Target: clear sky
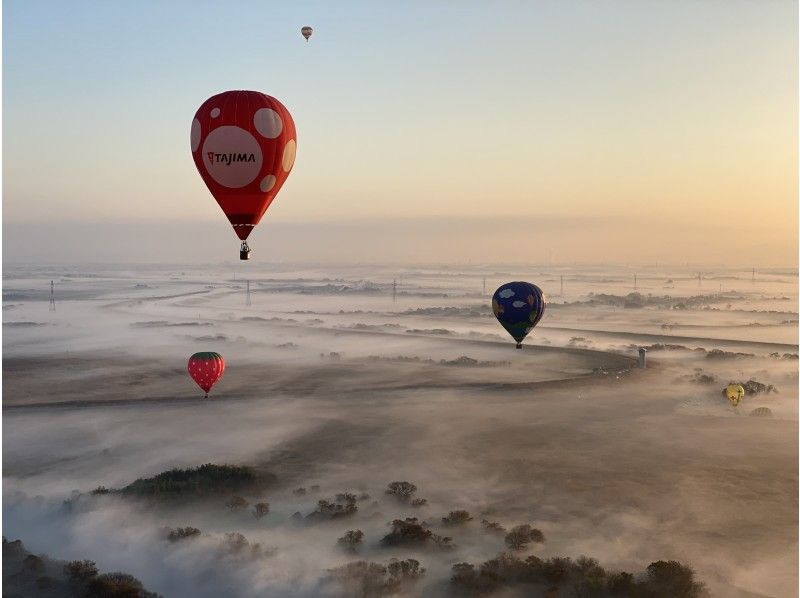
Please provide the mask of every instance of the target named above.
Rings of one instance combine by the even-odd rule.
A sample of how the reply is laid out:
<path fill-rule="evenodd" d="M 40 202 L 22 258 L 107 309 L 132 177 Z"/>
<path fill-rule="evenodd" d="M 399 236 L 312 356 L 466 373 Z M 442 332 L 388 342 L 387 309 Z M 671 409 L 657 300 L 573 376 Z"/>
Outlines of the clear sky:
<path fill-rule="evenodd" d="M 443 260 L 538 261 L 545 250 L 558 259 L 592 262 L 635 260 L 793 265 L 797 255 L 798 14 L 796 1 L 709 0 L 391 1 L 88 1 L 4 0 L 3 5 L 3 222 L 6 260 L 63 255 L 85 260 L 96 253 L 90 241 L 115 228 L 166 249 L 163 230 L 172 228 L 183 246 L 192 242 L 193 225 L 212 241 L 191 254 L 213 262 L 215 247 L 237 245 L 234 234 L 195 170 L 189 149 L 189 127 L 196 108 L 209 96 L 228 89 L 256 89 L 279 98 L 293 114 L 298 129 L 298 151 L 293 173 L 251 239 L 280 260 L 358 256 L 351 244 L 372 242 L 371 258 L 398 261 L 412 244 L 416 260 L 428 254 Z M 313 252 L 302 241 L 304 223 L 316 237 Z M 306 23 L 316 30 L 308 44 L 298 32 Z M 280 232 L 297 243 L 268 244 Z M 39 246 L 44 255 L 25 253 L 21 244 Z M 386 231 L 383 244 L 372 241 L 376 230 Z"/>

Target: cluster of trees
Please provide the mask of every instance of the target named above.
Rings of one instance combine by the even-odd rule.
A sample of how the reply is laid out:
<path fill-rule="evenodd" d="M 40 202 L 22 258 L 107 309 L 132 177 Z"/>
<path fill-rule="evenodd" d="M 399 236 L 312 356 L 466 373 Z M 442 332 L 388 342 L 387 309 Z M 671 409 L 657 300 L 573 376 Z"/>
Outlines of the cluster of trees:
<path fill-rule="evenodd" d="M 773 359 L 794 360 L 798 360 L 798 354 L 794 353 L 785 353 L 782 355 L 777 352 L 773 352 L 769 354 L 769 357 Z"/>
<path fill-rule="evenodd" d="M 539 529 L 533 528 L 528 524 L 523 524 L 514 527 L 505 535 L 504 540 L 506 546 L 513 550 L 518 551 L 526 549 L 531 542 L 539 543 L 543 543 L 545 539 L 543 534 Z"/>
<path fill-rule="evenodd" d="M 298 496 L 305 496 L 308 491 L 305 487 L 299 487 L 292 491 L 293 495 Z M 312 493 L 317 493 L 320 489 L 319 485 L 314 485 L 309 488 Z"/>
<path fill-rule="evenodd" d="M 257 474 L 251 467 L 241 466 L 206 464 L 195 468 L 180 469 L 176 468 L 159 474 L 150 478 L 140 478 L 118 491 L 124 495 L 139 497 L 174 498 L 201 497 L 209 495 L 254 489 L 274 482 L 276 477 L 271 474 Z"/>
<path fill-rule="evenodd" d="M 358 510 L 357 502 L 358 498 L 356 495 L 349 493 L 341 493 L 336 495 L 335 500 L 331 501 L 322 499 L 318 501 L 316 510 L 307 515 L 304 520 L 308 522 L 315 522 L 348 517 L 354 515 Z"/>
<path fill-rule="evenodd" d="M 416 559 L 397 560 L 393 559 L 386 564 L 364 561 L 357 561 L 329 570 L 325 582 L 338 586 L 342 595 L 354 598 L 367 598 L 392 595 L 402 592 L 425 574 L 425 570 Z"/>
<path fill-rule="evenodd" d="M 43 596 L 85 598 L 162 598 L 157 594 L 146 590 L 138 579 L 128 574 L 120 572 L 100 573 L 95 563 L 88 560 L 79 560 L 68 562 L 54 560 L 44 555 L 37 556 L 29 553 L 19 540 L 9 542 L 3 536 L 3 594 L 11 598 L 20 598 L 32 596 Z"/>
<path fill-rule="evenodd" d="M 732 352 L 726 351 L 719 349 L 712 349 L 707 352 L 706 357 L 708 359 L 714 359 L 718 360 L 723 359 L 732 359 L 748 357 L 754 357 L 754 354 L 749 353 L 737 352 Z"/>
<path fill-rule="evenodd" d="M 174 543 L 185 539 L 199 536 L 202 532 L 197 528 L 188 526 L 183 528 L 167 529 L 166 532 L 166 536 L 167 540 Z"/>
<path fill-rule="evenodd" d="M 404 503 L 408 502 L 417 491 L 417 486 L 410 482 L 406 481 L 396 481 L 389 483 L 386 492 L 386 493 L 395 497 L 399 501 Z"/>
<path fill-rule="evenodd" d="M 711 303 L 719 303 L 723 301 L 742 300 L 744 297 L 734 297 L 726 295 L 700 295 L 687 297 L 675 298 L 669 295 L 657 296 L 650 294 L 644 295 L 637 292 L 632 292 L 625 295 L 618 295 L 589 292 L 589 301 L 578 301 L 567 304 L 572 305 L 584 304 L 593 305 L 604 305 L 627 308 L 634 308 L 655 307 L 663 309 L 670 309 L 681 310 L 701 308 L 709 308 Z"/>
<path fill-rule="evenodd" d="M 248 559 L 258 559 L 272 556 L 277 552 L 277 548 L 271 547 L 264 547 L 259 543 L 255 542 L 251 542 L 241 533 L 235 532 L 233 533 L 226 533 L 220 544 L 220 549 L 225 553 L 236 557 Z"/>
<path fill-rule="evenodd" d="M 699 598 L 707 595 L 703 584 L 695 579 L 695 575 L 691 568 L 676 561 L 659 561 L 651 563 L 639 577 L 626 572 L 607 572 L 594 558 L 582 557 L 574 560 L 566 557 L 555 557 L 546 559 L 530 556 L 523 560 L 509 553 L 501 553 L 496 557 L 476 566 L 469 563 L 458 563 L 452 567 L 451 585 L 457 593 L 473 596 L 488 595 L 505 588 L 526 589 L 526 594 L 538 593 L 555 597 L 561 595 L 600 598 L 612 597 L 639 598 Z"/>
<path fill-rule="evenodd" d="M 406 481 L 393 481 L 387 487 L 386 494 L 393 496 L 400 502 L 405 504 L 409 504 L 413 507 L 418 508 L 426 505 L 428 501 L 424 498 L 414 496 L 417 490 L 417 486 L 410 482 Z"/>
<path fill-rule="evenodd" d="M 342 549 L 349 553 L 357 553 L 363 541 L 364 533 L 360 530 L 350 530 L 337 540 L 337 545 Z"/>
<path fill-rule="evenodd" d="M 450 511 L 448 515 L 442 518 L 442 524 L 446 526 L 455 526 L 465 524 L 473 519 L 469 512 L 465 510 L 456 510 L 454 511 Z"/>
<path fill-rule="evenodd" d="M 452 543 L 452 538 L 435 534 L 430 530 L 424 522 L 419 522 L 418 518 L 407 518 L 405 519 L 395 519 L 389 524 L 391 527 L 391 532 L 382 538 L 380 544 L 384 547 L 392 547 L 401 546 L 421 548 L 428 547 L 435 547 L 441 549 L 450 549 L 454 547 Z"/>

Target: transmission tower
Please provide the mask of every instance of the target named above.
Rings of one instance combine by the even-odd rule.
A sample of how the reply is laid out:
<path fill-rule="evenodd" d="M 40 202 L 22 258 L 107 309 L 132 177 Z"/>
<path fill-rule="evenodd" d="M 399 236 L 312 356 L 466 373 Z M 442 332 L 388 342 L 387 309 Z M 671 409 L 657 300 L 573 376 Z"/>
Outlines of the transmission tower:
<path fill-rule="evenodd" d="M 54 293 L 54 283 L 51 279 L 50 297 L 49 304 L 49 311 L 53 312 L 56 311 L 56 307 Z"/>
<path fill-rule="evenodd" d="M 250 283 L 249 278 L 246 282 L 246 306 L 251 306 L 251 305 Z"/>

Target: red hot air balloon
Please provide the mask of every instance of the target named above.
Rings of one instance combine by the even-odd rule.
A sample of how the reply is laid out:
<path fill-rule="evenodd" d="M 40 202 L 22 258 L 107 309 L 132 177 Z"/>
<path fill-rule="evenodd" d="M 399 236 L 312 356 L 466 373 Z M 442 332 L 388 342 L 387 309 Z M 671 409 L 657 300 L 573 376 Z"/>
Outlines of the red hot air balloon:
<path fill-rule="evenodd" d="M 193 379 L 205 393 L 205 398 L 208 398 L 208 394 L 213 386 L 223 375 L 225 368 L 225 363 L 223 358 L 219 353 L 213 352 L 199 352 L 194 354 L 189 358 L 188 365 L 188 372 Z"/>
<path fill-rule="evenodd" d="M 227 91 L 207 99 L 197 111 L 191 125 L 190 143 L 194 162 L 204 182 L 228 218 L 241 241 L 240 260 L 249 259 L 249 249 L 246 240 L 280 190 L 293 166 L 296 152 L 296 131 L 292 117 L 285 107 L 275 98 L 256 91 Z"/>

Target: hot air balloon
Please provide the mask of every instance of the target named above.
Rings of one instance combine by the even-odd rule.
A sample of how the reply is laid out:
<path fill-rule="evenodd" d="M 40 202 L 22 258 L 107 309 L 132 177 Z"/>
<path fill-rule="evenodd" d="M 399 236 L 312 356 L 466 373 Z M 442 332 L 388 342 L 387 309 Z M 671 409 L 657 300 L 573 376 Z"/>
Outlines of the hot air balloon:
<path fill-rule="evenodd" d="M 313 28 L 309 26 L 305 26 L 301 28 L 301 33 L 306 40 L 307 42 L 313 33 Z"/>
<path fill-rule="evenodd" d="M 741 401 L 744 397 L 745 391 L 741 384 L 732 383 L 727 386 L 725 390 L 725 394 L 727 398 L 731 403 L 734 407 L 738 406 Z"/>
<path fill-rule="evenodd" d="M 280 190 L 293 166 L 296 152 L 296 129 L 290 113 L 277 99 L 256 91 L 227 91 L 207 99 L 197 111 L 191 125 L 190 145 L 195 164 L 203 180 L 232 225 L 241 242 L 240 259 L 249 260 L 250 249 L 246 240 Z"/>
<path fill-rule="evenodd" d="M 219 353 L 213 352 L 199 352 L 194 354 L 189 358 L 188 365 L 188 370 L 189 374 L 192 378 L 205 393 L 205 398 L 208 398 L 208 394 L 211 389 L 222 376 L 225 369 L 225 362 L 223 358 Z"/>
<path fill-rule="evenodd" d="M 494 314 L 500 323 L 517 342 L 517 348 L 521 349 L 521 343 L 526 336 L 538 323 L 544 314 L 546 303 L 544 295 L 539 287 L 527 282 L 516 281 L 507 283 L 499 287 L 495 292 L 492 299 L 492 307 Z"/>

